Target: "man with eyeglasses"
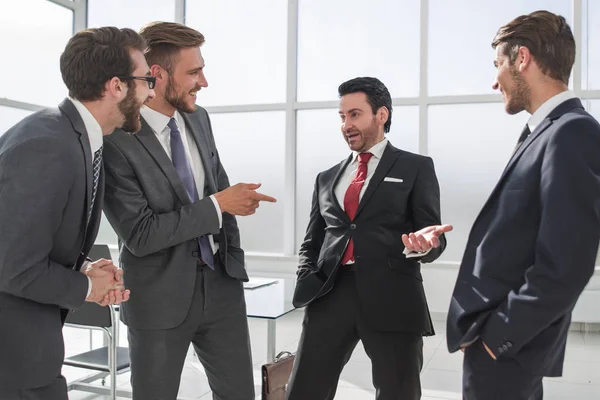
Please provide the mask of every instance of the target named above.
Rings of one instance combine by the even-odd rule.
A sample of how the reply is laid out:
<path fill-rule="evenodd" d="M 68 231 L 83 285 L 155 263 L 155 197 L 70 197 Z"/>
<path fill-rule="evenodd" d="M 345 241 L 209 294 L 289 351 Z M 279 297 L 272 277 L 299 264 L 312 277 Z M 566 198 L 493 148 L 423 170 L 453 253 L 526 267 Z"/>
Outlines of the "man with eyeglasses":
<path fill-rule="evenodd" d="M 103 305 L 123 303 L 129 299 L 129 290 L 123 290 L 122 273 L 109 259 L 92 262 L 86 259 L 96 237 L 100 223 L 104 183 L 102 161 L 103 137 L 120 127 L 132 132 L 140 129 L 140 106 L 155 95 L 149 86 L 154 84 L 144 57 L 145 41 L 131 29 L 101 28 L 80 31 L 68 43 L 60 60 L 61 73 L 70 95 L 56 108 L 42 110 L 26 118 L 7 131 L 0 139 L 0 400 L 67 400 L 67 385 L 61 371 L 64 354 L 62 326 L 69 310 L 78 308 L 86 301 Z M 148 84 L 136 80 L 147 80 Z"/>
<path fill-rule="evenodd" d="M 142 108 L 142 130 L 133 137 L 118 130 L 105 141 L 107 180 L 105 212 L 120 241 L 120 261 L 125 273 L 125 282 L 135 295 L 122 307 L 121 318 L 128 327 L 133 398 L 144 400 L 176 400 L 184 362 L 191 342 L 205 370 L 215 400 L 254 400 L 254 387 L 246 308 L 242 282 L 248 280 L 235 215 L 253 214 L 261 201 L 276 201 L 270 197 L 256 192 L 258 184 L 238 184 L 231 187 L 217 150 L 208 114 L 203 108 L 196 106 L 196 94 L 207 85 L 200 47 L 205 40 L 202 34 L 181 24 L 158 22 L 144 27 L 140 33 L 148 43 L 147 61 L 156 80 L 156 97 Z"/>
<path fill-rule="evenodd" d="M 154 89 L 156 82 L 156 77 L 152 76 L 120 76 L 119 79 L 123 81 L 134 80 L 138 80 L 147 82 L 149 89 Z"/>

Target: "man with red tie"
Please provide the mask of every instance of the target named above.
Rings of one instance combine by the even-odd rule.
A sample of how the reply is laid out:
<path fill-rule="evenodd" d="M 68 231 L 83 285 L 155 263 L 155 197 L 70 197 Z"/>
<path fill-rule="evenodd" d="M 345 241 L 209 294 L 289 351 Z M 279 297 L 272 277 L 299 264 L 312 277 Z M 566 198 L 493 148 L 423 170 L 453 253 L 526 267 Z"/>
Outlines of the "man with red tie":
<path fill-rule="evenodd" d="M 294 306 L 306 306 L 304 322 L 295 363 L 288 387 L 287 400 L 325 400 L 334 398 L 340 374 L 360 339 L 372 362 L 373 378 L 377 400 L 420 399 L 421 391 L 419 375 L 423 364 L 423 337 L 434 334 L 422 282 L 420 263 L 432 262 L 439 257 L 446 245 L 445 233 L 453 228 L 448 225 L 440 225 L 440 196 L 438 183 L 431 158 L 407 152 L 393 147 L 385 137 L 391 126 L 392 104 L 390 93 L 383 83 L 374 78 L 355 78 L 339 86 L 341 131 L 352 152 L 348 158 L 317 176 L 307 232 L 299 253 L 298 281 L 294 295 Z M 405 250 L 402 236 L 412 251 Z"/>

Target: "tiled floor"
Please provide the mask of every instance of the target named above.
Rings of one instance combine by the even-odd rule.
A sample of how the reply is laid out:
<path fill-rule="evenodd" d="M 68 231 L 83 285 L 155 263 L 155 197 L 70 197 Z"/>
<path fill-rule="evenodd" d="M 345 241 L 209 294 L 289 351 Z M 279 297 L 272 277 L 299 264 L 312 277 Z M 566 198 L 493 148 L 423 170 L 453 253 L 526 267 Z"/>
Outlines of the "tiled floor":
<path fill-rule="evenodd" d="M 580 332 L 570 332 L 566 357 L 564 377 L 556 379 L 546 379 L 544 384 L 545 400 L 595 400 L 600 399 L 600 334 L 584 334 Z M 462 353 L 449 354 L 445 348 L 444 323 L 440 320 L 436 325 L 437 336 L 425 338 L 424 355 L 425 363 L 422 375 L 423 400 L 461 400 L 461 372 Z M 371 379 L 370 362 L 360 343 L 342 374 L 337 393 L 336 399 L 349 400 L 373 400 L 374 396 Z M 179 395 L 179 399 L 195 399 L 208 400 L 212 399 L 205 374 L 192 352 L 190 352 L 183 373 Z M 277 350 L 295 351 L 300 336 L 302 311 L 296 311 L 280 319 L 277 324 Z M 266 360 L 266 340 L 267 330 L 265 321 L 249 319 L 253 358 L 255 366 L 255 383 L 260 384 L 260 367 Z M 90 344 L 89 333 L 79 329 L 65 328 L 66 351 L 68 355 L 87 350 Z M 70 400 L 103 400 L 107 397 L 71 391 Z M 87 372 L 65 367 L 63 372 L 68 380 L 78 378 Z M 129 373 L 118 376 L 119 388 L 129 388 Z M 120 329 L 120 345 L 127 346 L 126 329 Z M 260 394 L 260 387 L 256 386 L 257 394 Z M 95 338 L 95 344 L 99 344 L 99 338 Z"/>

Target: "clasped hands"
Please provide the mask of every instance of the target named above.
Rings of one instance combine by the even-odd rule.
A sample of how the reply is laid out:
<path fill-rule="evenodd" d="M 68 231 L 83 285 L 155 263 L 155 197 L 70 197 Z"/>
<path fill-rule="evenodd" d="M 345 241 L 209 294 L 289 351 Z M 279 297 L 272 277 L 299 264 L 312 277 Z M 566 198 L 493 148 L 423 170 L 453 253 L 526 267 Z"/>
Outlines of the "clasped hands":
<path fill-rule="evenodd" d="M 123 270 L 115 266 L 111 260 L 101 259 L 87 264 L 81 271 L 91 279 L 92 289 L 85 301 L 94 302 L 102 306 L 120 304 L 129 300 L 130 294 L 130 290 L 124 289 L 123 276 Z"/>

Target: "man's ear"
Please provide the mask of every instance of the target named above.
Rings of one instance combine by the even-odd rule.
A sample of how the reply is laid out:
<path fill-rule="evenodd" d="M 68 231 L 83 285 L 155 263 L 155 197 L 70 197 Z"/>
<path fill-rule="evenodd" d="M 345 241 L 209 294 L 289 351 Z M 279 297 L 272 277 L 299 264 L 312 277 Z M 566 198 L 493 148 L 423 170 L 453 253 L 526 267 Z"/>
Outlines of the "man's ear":
<path fill-rule="evenodd" d="M 529 49 L 524 46 L 520 46 L 515 63 L 516 69 L 520 72 L 524 72 L 528 68 L 529 68 L 533 61 L 533 58 Z"/>
<path fill-rule="evenodd" d="M 377 113 L 378 115 L 378 121 L 382 124 L 380 125 L 385 125 L 385 124 L 389 118 L 389 111 L 386 106 L 381 106 L 383 107 L 380 107 Z"/>
<path fill-rule="evenodd" d="M 105 91 L 104 95 L 107 95 L 116 98 L 122 98 L 126 94 L 124 88 L 128 85 L 117 77 L 113 77 L 105 83 Z"/>
<path fill-rule="evenodd" d="M 150 68 L 151 75 L 156 77 L 157 81 L 161 80 L 165 80 L 168 79 L 168 75 L 167 71 L 157 64 L 153 64 Z"/>

